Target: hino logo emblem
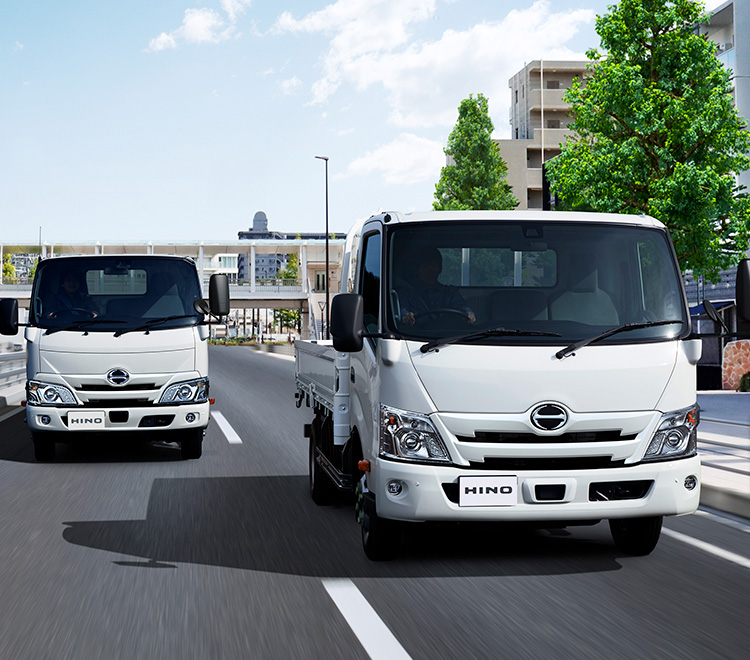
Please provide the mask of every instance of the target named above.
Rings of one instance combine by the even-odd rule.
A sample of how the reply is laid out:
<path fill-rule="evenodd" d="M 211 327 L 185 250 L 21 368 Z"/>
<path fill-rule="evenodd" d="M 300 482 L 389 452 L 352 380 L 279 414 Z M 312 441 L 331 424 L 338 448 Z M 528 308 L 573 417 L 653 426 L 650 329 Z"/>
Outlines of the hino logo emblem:
<path fill-rule="evenodd" d="M 546 403 L 538 406 L 531 412 L 531 420 L 534 426 L 542 430 L 549 431 L 557 430 L 563 427 L 568 422 L 568 416 L 565 410 L 556 404 Z"/>
<path fill-rule="evenodd" d="M 116 368 L 109 371 L 106 376 L 108 382 L 115 386 L 120 386 L 125 385 L 129 381 L 130 377 L 129 373 L 123 369 L 119 368 Z"/>

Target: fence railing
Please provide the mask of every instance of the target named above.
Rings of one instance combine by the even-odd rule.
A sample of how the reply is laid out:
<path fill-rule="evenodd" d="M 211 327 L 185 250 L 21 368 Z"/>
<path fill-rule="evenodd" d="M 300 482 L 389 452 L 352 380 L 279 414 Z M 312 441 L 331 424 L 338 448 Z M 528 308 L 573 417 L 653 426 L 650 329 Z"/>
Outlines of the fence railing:
<path fill-rule="evenodd" d="M 724 436 L 723 441 L 712 438 L 701 437 L 699 429 L 699 438 L 698 443 L 701 454 L 701 464 L 706 467 L 750 477 L 750 440 L 740 437 Z M 718 424 L 731 427 L 750 428 L 750 425 L 732 422 L 709 419 L 704 419 L 705 423 Z"/>
<path fill-rule="evenodd" d="M 25 381 L 26 375 L 26 354 L 22 351 L 16 351 L 8 353 L 0 353 L 0 392 L 5 390 Z"/>

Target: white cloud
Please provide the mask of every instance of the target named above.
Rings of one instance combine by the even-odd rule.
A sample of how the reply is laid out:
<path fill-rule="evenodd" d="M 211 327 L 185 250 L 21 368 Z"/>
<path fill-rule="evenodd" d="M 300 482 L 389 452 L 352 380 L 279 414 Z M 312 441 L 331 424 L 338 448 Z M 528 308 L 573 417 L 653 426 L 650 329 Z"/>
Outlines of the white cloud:
<path fill-rule="evenodd" d="M 15 41 L 14 45 L 12 48 L 12 52 L 17 52 L 23 50 L 24 47 L 23 44 L 18 41 Z"/>
<path fill-rule="evenodd" d="M 199 9 L 191 8 L 186 9 L 182 24 L 179 28 L 168 33 L 164 32 L 150 41 L 146 51 L 153 52 L 176 48 L 182 43 L 195 44 L 218 43 L 227 39 L 236 34 L 235 24 L 239 15 L 245 12 L 246 7 L 250 5 L 252 0 L 221 0 L 221 7 L 227 15 L 228 23 L 222 17 L 218 11 L 206 8 Z"/>
<path fill-rule="evenodd" d="M 401 184 L 408 185 L 437 179 L 445 160 L 442 143 L 422 138 L 410 133 L 403 133 L 395 140 L 356 159 L 349 164 L 345 173 L 335 176 L 335 180 L 355 176 L 364 176 L 379 172 L 383 177 L 386 184 Z"/>
<path fill-rule="evenodd" d="M 280 88 L 283 94 L 288 95 L 292 95 L 300 92 L 300 91 L 303 86 L 303 84 L 301 80 L 294 75 L 292 78 L 285 80 L 280 83 Z"/>
<path fill-rule="evenodd" d="M 413 23 L 423 21 L 434 13 L 436 0 L 339 0 L 319 11 L 313 12 L 298 21 L 290 12 L 284 12 L 277 20 L 273 30 L 278 33 L 292 32 L 321 33 L 332 35 L 328 50 L 324 59 L 324 76 L 313 85 L 314 102 L 322 102 L 335 92 L 343 80 L 347 63 L 355 59 L 391 51 L 407 42 L 411 35 L 408 27 Z"/>
<path fill-rule="evenodd" d="M 177 47 L 174 37 L 162 32 L 159 36 L 151 40 L 146 51 L 151 52 L 157 52 L 168 49 L 172 49 Z"/>
<path fill-rule="evenodd" d="M 227 14 L 231 22 L 235 22 L 240 14 L 244 14 L 246 7 L 250 6 L 252 0 L 221 0 L 221 7 Z"/>
<path fill-rule="evenodd" d="M 528 61 L 536 59 L 585 59 L 584 53 L 574 53 L 565 45 L 581 26 L 593 21 L 595 14 L 591 9 L 553 12 L 550 0 L 538 0 L 525 9 L 513 10 L 502 20 L 484 22 L 465 30 L 446 30 L 439 39 L 432 41 L 411 41 L 410 28 L 430 17 L 436 8 L 433 0 L 340 0 L 297 21 L 288 13 L 282 14 L 275 26 L 277 32 L 318 32 L 332 35 L 324 60 L 322 75 L 312 86 L 313 103 L 323 103 L 343 84 L 347 83 L 361 91 L 378 83 L 386 90 L 391 122 L 402 127 L 450 126 L 455 122 L 458 104 L 471 93 L 484 93 L 491 101 L 490 111 L 502 118 L 496 124 L 501 130 L 507 126 L 508 80 Z"/>

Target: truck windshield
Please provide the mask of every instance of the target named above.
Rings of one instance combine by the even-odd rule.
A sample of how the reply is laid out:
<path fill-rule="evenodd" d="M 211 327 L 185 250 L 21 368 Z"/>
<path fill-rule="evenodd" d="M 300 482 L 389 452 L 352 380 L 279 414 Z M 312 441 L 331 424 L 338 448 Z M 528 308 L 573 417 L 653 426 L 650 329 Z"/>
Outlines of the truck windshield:
<path fill-rule="evenodd" d="M 203 316 L 194 310 L 193 303 L 202 296 L 194 264 L 186 260 L 174 258 L 115 255 L 99 257 L 65 257 L 49 259 L 40 263 L 35 276 L 30 305 L 30 324 L 51 330 L 84 329 L 90 332 L 124 332 L 144 326 L 156 330 L 194 325 L 203 320 Z"/>
<path fill-rule="evenodd" d="M 679 273 L 665 230 L 631 225 L 560 222 L 488 222 L 458 221 L 395 226 L 389 229 L 386 325 L 402 337 L 429 342 L 449 337 L 453 343 L 465 334 L 467 343 L 510 343 L 568 345 L 600 335 L 625 324 L 642 324 L 595 340 L 599 344 L 668 340 L 689 333 L 689 319 Z"/>

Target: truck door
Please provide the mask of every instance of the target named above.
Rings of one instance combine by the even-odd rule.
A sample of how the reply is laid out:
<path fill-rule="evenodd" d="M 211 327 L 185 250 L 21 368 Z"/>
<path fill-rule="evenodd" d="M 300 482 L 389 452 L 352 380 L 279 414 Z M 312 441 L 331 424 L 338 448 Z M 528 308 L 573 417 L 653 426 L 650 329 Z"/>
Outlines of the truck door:
<path fill-rule="evenodd" d="M 352 398 L 351 402 L 353 419 L 359 431 L 365 456 L 371 459 L 377 455 L 378 439 L 379 381 L 377 367 L 377 338 L 365 338 L 362 351 L 351 354 L 353 383 L 351 384 Z M 378 230 L 365 233 L 361 242 L 361 254 L 356 282 L 356 291 L 363 297 L 363 314 L 366 331 L 376 333 L 380 331 L 382 250 L 382 235 Z"/>

